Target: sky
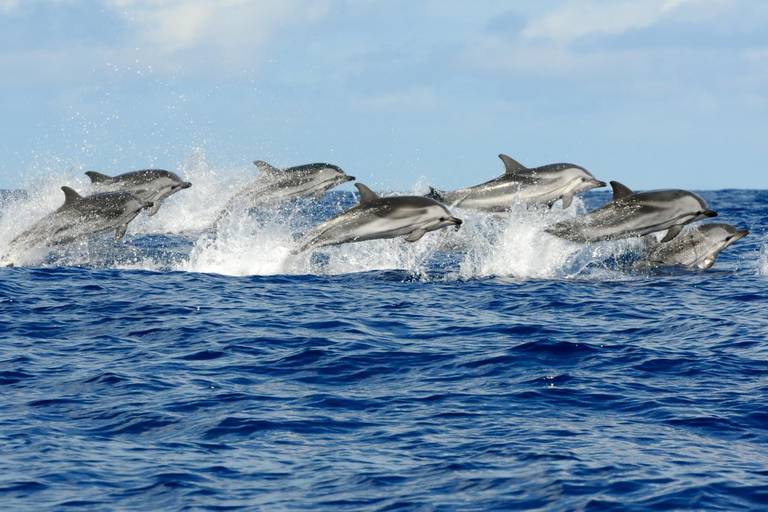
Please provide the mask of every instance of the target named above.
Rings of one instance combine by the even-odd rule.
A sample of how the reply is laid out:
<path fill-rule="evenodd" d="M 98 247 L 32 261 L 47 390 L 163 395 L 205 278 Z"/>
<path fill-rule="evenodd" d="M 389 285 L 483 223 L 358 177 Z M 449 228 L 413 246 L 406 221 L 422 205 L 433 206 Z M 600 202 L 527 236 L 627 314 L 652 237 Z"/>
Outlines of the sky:
<path fill-rule="evenodd" d="M 682 188 L 687 189 L 768 188 L 768 2 L 761 0 L 523 0 L 519 1 L 391 0 L 0 0 L 0 188 L 24 188 L 29 176 L 75 169 L 115 174 L 150 167 L 181 171 L 188 159 L 201 156 L 218 169 L 246 168 L 257 158 L 281 167 L 317 162 L 334 163 L 375 189 L 408 189 L 421 180 L 446 190 L 485 182 L 504 171 L 497 154 L 504 152 L 530 168 L 560 161 L 582 165 L 603 181 L 617 180 L 634 189 Z"/>

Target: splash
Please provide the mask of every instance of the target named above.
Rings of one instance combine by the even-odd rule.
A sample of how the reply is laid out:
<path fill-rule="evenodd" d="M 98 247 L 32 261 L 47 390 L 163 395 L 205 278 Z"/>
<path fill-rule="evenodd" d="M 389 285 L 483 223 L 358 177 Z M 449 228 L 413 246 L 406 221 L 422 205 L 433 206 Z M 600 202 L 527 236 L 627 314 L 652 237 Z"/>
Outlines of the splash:
<path fill-rule="evenodd" d="M 156 216 L 142 215 L 131 223 L 125 240 L 115 241 L 105 234 L 90 241 L 26 254 L 20 264 L 41 266 L 78 265 L 93 267 L 198 272 L 243 276 L 250 275 L 301 274 L 334 275 L 377 270 L 403 270 L 411 275 L 427 279 L 439 272 L 442 279 L 462 280 L 495 277 L 558 279 L 580 278 L 615 279 L 621 275 L 612 263 L 636 249 L 636 242 L 624 241 L 584 246 L 561 240 L 545 233 L 545 228 L 555 222 L 585 212 L 584 204 L 578 197 L 566 211 L 558 205 L 551 209 L 528 209 L 522 204 L 515 205 L 507 215 L 492 215 L 462 210 L 453 212 L 465 222 L 458 231 L 448 229 L 430 233 L 416 243 L 406 243 L 402 239 L 376 240 L 324 248 L 304 254 L 292 255 L 298 239 L 315 225 L 352 206 L 356 200 L 350 192 L 334 190 L 317 202 L 308 199 L 295 201 L 278 208 L 254 212 L 234 211 L 221 217 L 221 212 L 231 197 L 257 177 L 254 166 L 224 167 L 210 163 L 202 150 L 194 150 L 174 171 L 194 185 L 166 199 Z M 7 195 L 0 206 L 0 247 L 4 247 L 17 235 L 63 203 L 62 185 L 69 185 L 86 195 L 92 187 L 80 166 L 71 166 L 64 171 L 49 167 L 33 174 L 24 187 L 25 193 Z M 399 193 L 419 195 L 427 193 L 429 182 L 422 176 L 411 190 Z"/>
<path fill-rule="evenodd" d="M 757 273 L 760 275 L 768 276 L 768 244 L 763 244 L 761 249 L 759 255 L 757 263 Z"/>

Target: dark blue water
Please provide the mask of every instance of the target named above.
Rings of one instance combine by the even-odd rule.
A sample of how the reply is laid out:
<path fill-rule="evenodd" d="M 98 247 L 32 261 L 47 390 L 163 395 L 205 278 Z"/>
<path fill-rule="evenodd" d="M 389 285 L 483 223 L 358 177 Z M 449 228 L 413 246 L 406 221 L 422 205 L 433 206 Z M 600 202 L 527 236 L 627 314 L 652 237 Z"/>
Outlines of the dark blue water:
<path fill-rule="evenodd" d="M 632 245 L 574 251 L 568 244 L 532 246 L 527 237 L 540 221 L 513 228 L 498 220 L 474 230 L 470 217 L 464 233 L 427 234 L 425 250 L 393 240 L 333 249 L 308 261 L 259 266 L 269 275 L 254 275 L 252 261 L 276 256 L 262 241 L 283 237 L 280 226 L 253 217 L 245 246 L 229 252 L 242 226 L 225 237 L 203 231 L 159 233 L 148 228 L 163 217 L 147 219 L 121 243 L 106 240 L 77 249 L 64 249 L 31 266 L 0 270 L 0 504 L 3 510 L 678 510 L 766 510 L 768 503 L 768 282 L 764 252 L 768 193 L 757 191 L 724 191 L 702 194 L 723 220 L 753 232 L 726 250 L 711 271 L 670 270 L 628 274 L 611 264 Z M 482 244 L 490 235 L 492 247 L 520 249 L 502 256 Z M 591 208 L 607 198 L 596 193 L 586 200 Z M 205 271 L 207 265 L 230 270 L 232 275 Z M 545 251 L 565 251 L 562 261 Z M 181 211 L 182 196 L 168 214 Z M 451 248 L 451 235 L 463 241 Z M 15 214 L 6 204 L 4 219 Z"/>

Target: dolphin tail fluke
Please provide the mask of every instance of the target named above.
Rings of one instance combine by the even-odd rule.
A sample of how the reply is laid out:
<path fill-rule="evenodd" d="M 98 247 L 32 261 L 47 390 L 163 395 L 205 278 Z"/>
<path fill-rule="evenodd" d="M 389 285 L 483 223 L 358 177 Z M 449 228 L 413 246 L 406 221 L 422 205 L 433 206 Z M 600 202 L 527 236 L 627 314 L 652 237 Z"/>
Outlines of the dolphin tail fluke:
<path fill-rule="evenodd" d="M 682 225 L 675 225 L 670 227 L 663 239 L 662 238 L 661 243 L 664 243 L 670 241 L 676 237 L 682 230 L 684 226 Z"/>
<path fill-rule="evenodd" d="M 101 183 L 107 181 L 112 178 L 104 174 L 93 171 L 89 171 L 85 173 L 91 180 L 93 184 Z"/>

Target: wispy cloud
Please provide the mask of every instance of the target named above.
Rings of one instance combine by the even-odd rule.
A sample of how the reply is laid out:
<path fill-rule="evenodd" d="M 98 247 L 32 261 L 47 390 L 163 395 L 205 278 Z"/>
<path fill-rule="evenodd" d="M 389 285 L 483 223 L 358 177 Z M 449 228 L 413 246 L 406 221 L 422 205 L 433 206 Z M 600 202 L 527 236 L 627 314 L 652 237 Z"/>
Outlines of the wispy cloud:
<path fill-rule="evenodd" d="M 258 0 L 106 0 L 108 6 L 121 11 L 126 20 L 133 28 L 138 41 L 149 44 L 160 54 L 170 54 L 204 45 L 222 48 L 238 48 L 244 52 L 251 51 L 260 46 L 285 25 L 304 22 L 310 23 L 322 17 L 330 6 L 327 1 L 314 2 L 309 0 L 283 0 L 279 2 L 266 2 Z"/>
<path fill-rule="evenodd" d="M 684 5 L 698 3 L 708 3 L 708 0 L 618 0 L 597 2 L 593 0 L 588 1 L 570 2 L 531 21 L 522 32 L 522 37 L 526 39 L 542 38 L 565 43 L 590 35 L 619 35 L 631 30 L 647 28 L 671 16 Z"/>

